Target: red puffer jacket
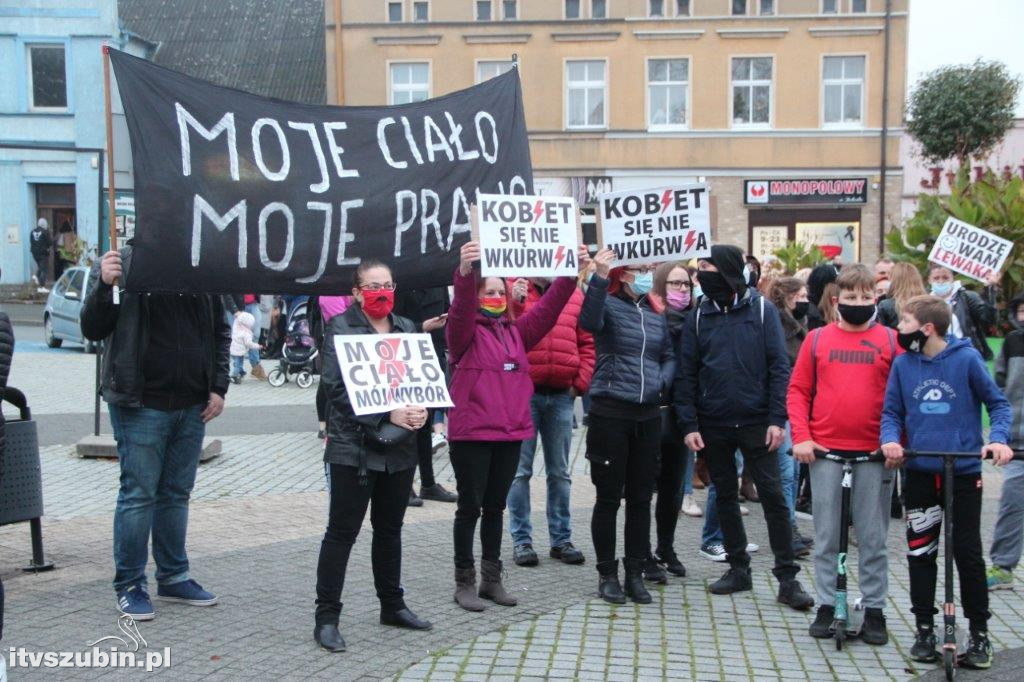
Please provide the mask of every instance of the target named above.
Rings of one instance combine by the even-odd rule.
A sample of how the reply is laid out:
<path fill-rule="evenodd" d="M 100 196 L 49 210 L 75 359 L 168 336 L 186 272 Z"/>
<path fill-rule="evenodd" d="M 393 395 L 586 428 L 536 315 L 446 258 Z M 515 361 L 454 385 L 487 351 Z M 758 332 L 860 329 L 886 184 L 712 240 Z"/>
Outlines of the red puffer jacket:
<path fill-rule="evenodd" d="M 594 369 L 596 354 L 592 335 L 580 328 L 578 323 L 584 297 L 582 291 L 577 288 L 562 310 L 554 327 L 528 354 L 530 365 L 530 376 L 534 385 L 558 389 L 575 388 L 581 396 L 588 390 Z M 513 318 L 522 315 L 540 300 L 541 293 L 533 283 L 529 283 L 526 303 L 519 303 L 512 294 L 511 290 L 514 280 L 510 279 L 507 283 L 508 294 Z"/>

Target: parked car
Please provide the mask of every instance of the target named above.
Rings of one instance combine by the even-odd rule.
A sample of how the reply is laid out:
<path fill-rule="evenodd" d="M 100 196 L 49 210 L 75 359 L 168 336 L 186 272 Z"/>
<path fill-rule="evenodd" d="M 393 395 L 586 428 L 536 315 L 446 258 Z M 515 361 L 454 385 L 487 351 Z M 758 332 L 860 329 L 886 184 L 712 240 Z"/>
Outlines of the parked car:
<path fill-rule="evenodd" d="M 44 340 L 49 348 L 59 348 L 64 341 L 83 345 L 87 353 L 95 352 L 96 344 L 84 338 L 80 325 L 80 313 L 85 299 L 89 270 L 85 267 L 72 267 L 67 269 L 53 286 L 48 296 L 43 318 Z"/>

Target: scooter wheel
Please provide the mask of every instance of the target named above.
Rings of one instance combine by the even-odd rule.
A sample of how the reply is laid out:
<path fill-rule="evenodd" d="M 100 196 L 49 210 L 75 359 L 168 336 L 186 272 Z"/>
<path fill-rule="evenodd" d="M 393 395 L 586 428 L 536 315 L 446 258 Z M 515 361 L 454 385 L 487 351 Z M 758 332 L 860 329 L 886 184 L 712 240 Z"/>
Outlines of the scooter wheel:
<path fill-rule="evenodd" d="M 834 636 L 836 649 L 838 651 L 842 651 L 846 637 L 845 622 L 841 628 L 837 626 Z"/>
<path fill-rule="evenodd" d="M 946 680 L 951 681 L 954 679 L 955 673 L 955 662 L 956 652 L 950 649 L 943 649 L 943 661 Z"/>

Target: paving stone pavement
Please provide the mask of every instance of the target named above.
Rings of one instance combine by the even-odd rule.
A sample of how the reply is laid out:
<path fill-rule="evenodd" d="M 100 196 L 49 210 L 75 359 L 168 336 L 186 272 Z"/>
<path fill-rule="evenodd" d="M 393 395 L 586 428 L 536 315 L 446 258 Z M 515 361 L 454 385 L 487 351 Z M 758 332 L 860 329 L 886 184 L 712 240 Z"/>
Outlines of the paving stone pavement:
<path fill-rule="evenodd" d="M 588 556 L 586 566 L 565 566 L 544 557 L 537 569 L 507 568 L 509 588 L 521 599 L 517 608 L 491 607 L 481 614 L 465 613 L 452 602 L 451 525 L 454 506 L 430 502 L 407 514 L 403 576 L 409 606 L 436 625 L 428 634 L 380 627 L 371 573 L 369 526 L 353 550 L 341 626 L 350 651 L 334 656 L 318 649 L 311 639 L 316 558 L 327 512 L 319 441 L 310 433 L 269 433 L 223 437 L 225 455 L 200 468 L 191 508 L 189 550 L 194 576 L 221 597 L 218 607 L 205 609 L 157 602 L 157 620 L 138 625 L 151 650 L 172 649 L 172 667 L 153 673 L 182 679 L 355 679 L 810 680 L 908 679 L 921 670 L 905 659 L 912 635 L 901 524 L 894 522 L 890 534 L 890 599 L 887 611 L 893 643 L 876 649 L 856 642 L 842 652 L 805 634 L 813 614 L 797 613 L 776 603 L 764 522 L 757 504 L 745 520 L 751 539 L 766 548 L 754 555 L 754 591 L 729 597 L 710 596 L 705 587 L 724 567 L 696 557 L 702 520 L 680 517 L 676 546 L 690 574 L 654 591 L 653 605 L 610 607 L 597 599 L 589 521 L 593 492 L 582 450 L 583 428 L 575 433 L 573 449 L 573 538 Z M 15 646 L 33 651 L 84 651 L 93 640 L 117 633 L 111 578 L 111 514 L 117 490 L 117 463 L 75 459 L 69 446 L 53 446 L 41 452 L 47 513 L 44 522 L 46 552 L 58 570 L 30 575 L 19 570 L 30 558 L 26 525 L 0 527 L 0 573 L 7 591 L 6 628 L 0 654 Z M 77 373 L 89 370 L 89 358 L 49 354 L 41 365 L 18 376 L 40 414 L 81 410 L 64 396 L 50 396 L 47 385 L 89 386 Z M 1024 605 L 1015 591 L 993 593 L 991 631 L 997 651 L 1024 647 Z M 107 669 L 8 669 L 10 678 L 92 679 L 104 675 L 134 680 L 144 673 Z M 268 408 L 313 394 L 252 383 L 245 399 Z M 542 456 L 532 493 L 537 547 L 547 547 Z M 1000 488 L 1001 474 L 986 468 L 984 527 L 987 547 Z M 439 479 L 447 485 L 453 481 L 445 450 L 434 462 Z M 802 582 L 812 587 L 811 564 L 803 561 Z M 850 559 L 854 598 L 856 594 L 856 549 Z M 508 537 L 503 552 L 510 558 Z"/>

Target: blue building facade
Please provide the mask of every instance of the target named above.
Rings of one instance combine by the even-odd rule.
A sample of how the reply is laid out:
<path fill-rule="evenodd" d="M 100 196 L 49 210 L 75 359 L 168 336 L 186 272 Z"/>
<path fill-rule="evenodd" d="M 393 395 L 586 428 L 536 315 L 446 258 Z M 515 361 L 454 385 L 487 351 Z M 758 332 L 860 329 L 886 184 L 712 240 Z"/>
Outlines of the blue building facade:
<path fill-rule="evenodd" d="M 105 44 L 148 59 L 156 46 L 125 31 L 119 22 L 117 0 L 0 0 L 0 127 L 0 143 L 29 144 L 102 148 L 106 146 L 101 45 Z M 35 268 L 29 249 L 29 234 L 41 218 L 46 219 L 55 246 L 83 239 L 87 255 L 95 256 L 102 228 L 99 224 L 98 154 L 50 150 L 0 149 L 0 284 L 20 284 L 30 280 Z M 130 147 L 116 85 L 113 97 L 115 187 L 119 190 L 130 190 L 132 186 Z M 50 282 L 60 266 L 59 257 L 51 257 Z"/>

